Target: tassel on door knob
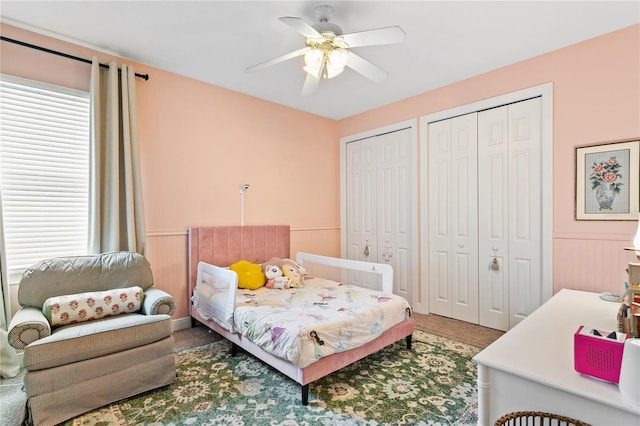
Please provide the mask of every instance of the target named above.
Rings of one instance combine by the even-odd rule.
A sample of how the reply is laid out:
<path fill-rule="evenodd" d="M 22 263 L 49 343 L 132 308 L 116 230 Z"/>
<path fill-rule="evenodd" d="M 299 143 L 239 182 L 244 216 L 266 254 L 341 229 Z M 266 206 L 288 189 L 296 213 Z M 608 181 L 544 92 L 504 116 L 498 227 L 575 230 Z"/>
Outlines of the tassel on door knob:
<path fill-rule="evenodd" d="M 494 257 L 492 262 L 491 262 L 489 266 L 489 270 L 495 271 L 499 271 L 500 269 L 499 263 L 497 258 Z"/>

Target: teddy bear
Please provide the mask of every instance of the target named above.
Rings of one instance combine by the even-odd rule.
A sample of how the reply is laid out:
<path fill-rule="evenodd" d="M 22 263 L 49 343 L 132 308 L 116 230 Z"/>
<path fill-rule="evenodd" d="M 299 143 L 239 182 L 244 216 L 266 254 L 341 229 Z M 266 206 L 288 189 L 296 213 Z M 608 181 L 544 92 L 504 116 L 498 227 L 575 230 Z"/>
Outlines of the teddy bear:
<path fill-rule="evenodd" d="M 282 289 L 290 288 L 290 280 L 283 276 L 282 270 L 276 265 L 267 265 L 265 268 L 264 273 L 267 280 L 266 285 L 267 288 Z"/>

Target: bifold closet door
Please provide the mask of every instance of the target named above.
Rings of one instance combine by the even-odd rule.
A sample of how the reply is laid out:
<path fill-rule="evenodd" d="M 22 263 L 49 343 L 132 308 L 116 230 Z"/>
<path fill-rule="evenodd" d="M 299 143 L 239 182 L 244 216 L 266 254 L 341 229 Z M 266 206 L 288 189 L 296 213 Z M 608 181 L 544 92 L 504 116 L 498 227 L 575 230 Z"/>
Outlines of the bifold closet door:
<path fill-rule="evenodd" d="M 541 305 L 542 268 L 541 261 L 541 174 L 543 170 L 541 162 L 541 103 L 539 97 L 478 113 L 478 157 L 479 283 L 479 296 L 480 302 L 479 325 L 507 331 Z"/>
<path fill-rule="evenodd" d="M 429 247 L 429 312 L 478 324 L 478 250 L 477 195 L 477 114 L 473 113 L 429 124 L 428 129 Z"/>
<path fill-rule="evenodd" d="M 377 168 L 378 162 L 375 144 L 368 139 L 348 143 L 346 147 L 347 174 L 346 183 L 347 187 L 346 208 L 347 258 L 354 260 L 372 261 L 377 262 L 378 243 L 377 190 Z M 349 273 L 347 281 L 364 287 L 378 289 L 380 283 L 372 281 L 372 276 L 360 273 Z"/>
<path fill-rule="evenodd" d="M 346 147 L 347 171 L 347 195 L 346 199 L 347 223 L 347 250 L 349 259 L 391 264 L 394 272 L 394 293 L 403 296 L 412 304 L 413 285 L 418 283 L 413 277 L 414 267 L 411 254 L 412 220 L 412 198 L 413 188 L 411 176 L 411 146 L 413 142 L 411 129 L 408 128 L 348 143 Z M 358 283 L 358 277 L 351 278 Z"/>

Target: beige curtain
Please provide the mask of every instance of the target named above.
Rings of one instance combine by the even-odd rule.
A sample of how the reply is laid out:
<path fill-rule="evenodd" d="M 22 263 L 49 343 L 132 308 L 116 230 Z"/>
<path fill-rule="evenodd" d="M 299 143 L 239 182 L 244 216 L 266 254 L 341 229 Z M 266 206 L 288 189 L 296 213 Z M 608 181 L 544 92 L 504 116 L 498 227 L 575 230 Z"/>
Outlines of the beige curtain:
<path fill-rule="evenodd" d="M 0 192 L 0 282 L 1 286 L 0 297 L 0 375 L 4 378 L 9 378 L 14 377 L 20 372 L 20 364 L 15 349 L 8 344 L 8 327 L 11 317 L 11 301 L 7 276 L 6 252 L 4 241 L 4 233 L 2 215 L 2 197 Z"/>
<path fill-rule="evenodd" d="M 131 251 L 144 254 L 145 246 L 145 234 L 144 215 L 139 163 L 134 72 L 133 67 L 122 65 L 120 74 L 116 62 L 111 62 L 108 69 L 101 68 L 95 57 L 92 64 L 91 83 L 91 165 L 90 188 L 89 253 L 98 253 L 110 251 Z"/>

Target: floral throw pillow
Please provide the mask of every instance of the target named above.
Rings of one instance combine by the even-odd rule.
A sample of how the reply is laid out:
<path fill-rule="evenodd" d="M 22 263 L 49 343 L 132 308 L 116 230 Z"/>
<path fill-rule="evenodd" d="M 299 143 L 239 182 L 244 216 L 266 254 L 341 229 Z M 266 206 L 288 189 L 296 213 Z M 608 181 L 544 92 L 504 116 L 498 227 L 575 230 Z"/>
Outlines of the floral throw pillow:
<path fill-rule="evenodd" d="M 133 313 L 140 309 L 144 297 L 142 288 L 136 286 L 128 288 L 116 289 L 98 292 L 89 292 L 71 295 L 65 295 L 48 298 L 43 305 L 42 311 L 52 326 L 58 326 L 88 321 L 111 316 Z"/>

